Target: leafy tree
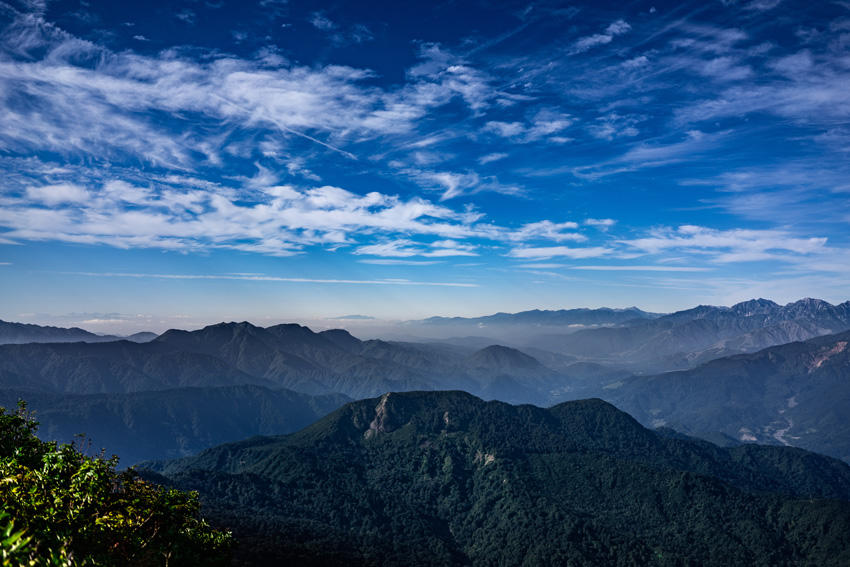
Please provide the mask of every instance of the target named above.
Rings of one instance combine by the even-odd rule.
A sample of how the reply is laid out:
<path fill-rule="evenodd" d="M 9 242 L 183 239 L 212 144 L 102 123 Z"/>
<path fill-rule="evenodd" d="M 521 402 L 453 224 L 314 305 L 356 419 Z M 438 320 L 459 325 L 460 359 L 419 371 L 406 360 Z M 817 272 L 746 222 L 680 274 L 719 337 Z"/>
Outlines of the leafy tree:
<path fill-rule="evenodd" d="M 37 424 L 21 402 L 16 412 L 9 412 L 0 407 L 0 550 L 3 567 L 20 565 L 69 567 L 135 565 L 140 567 L 194 565 L 225 565 L 229 564 L 232 539 L 229 533 L 213 529 L 200 517 L 197 494 L 161 487 L 141 480 L 133 470 L 116 471 L 117 459 L 84 455 L 77 446 L 43 442 L 36 437 Z"/>

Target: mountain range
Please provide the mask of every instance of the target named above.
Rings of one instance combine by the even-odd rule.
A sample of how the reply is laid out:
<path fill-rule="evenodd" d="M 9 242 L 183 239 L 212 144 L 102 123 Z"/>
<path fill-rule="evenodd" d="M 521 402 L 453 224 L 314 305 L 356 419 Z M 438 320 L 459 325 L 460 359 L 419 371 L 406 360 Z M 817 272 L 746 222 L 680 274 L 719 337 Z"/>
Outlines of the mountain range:
<path fill-rule="evenodd" d="M 731 565 L 845 565 L 850 559 L 850 465 L 798 449 L 749 445 L 725 448 L 681 436 L 650 431 L 602 400 L 571 401 L 548 409 L 484 401 L 462 392 L 407 392 L 350 403 L 302 431 L 287 436 L 261 437 L 209 449 L 194 457 L 143 465 L 150 480 L 199 491 L 207 515 L 214 523 L 234 530 L 243 564 L 450 565 Z"/>
<path fill-rule="evenodd" d="M 314 332 L 300 325 L 286 324 L 263 328 L 246 323 L 220 323 L 195 331 L 171 330 L 144 344 L 129 341 L 40 343 L 0 345 L 0 402 L 11 404 L 23 396 L 46 422 L 42 432 L 66 441 L 76 433 L 88 433 L 94 444 L 131 460 L 179 456 L 243 436 L 293 431 L 337 406 L 291 396 L 334 396 L 335 404 L 392 391 L 461 389 L 483 398 L 542 405 L 589 397 L 605 398 L 650 427 L 666 426 L 687 434 L 729 444 L 753 442 L 799 446 L 850 461 L 850 395 L 845 332 L 746 354 L 719 357 L 731 350 L 755 350 L 759 344 L 822 333 L 847 325 L 847 303 L 836 306 L 817 300 L 803 300 L 783 306 L 764 300 L 754 300 L 729 307 L 701 307 L 657 317 L 632 318 L 615 326 L 559 335 L 566 354 L 543 349 L 540 344 L 519 348 L 485 343 L 362 341 L 341 329 Z M 220 405 L 228 388 L 238 391 L 248 407 L 280 401 L 279 418 L 245 422 L 238 406 Z M 239 423 L 227 437 L 211 419 L 187 433 L 175 425 L 182 419 L 196 420 L 207 403 L 210 416 L 219 411 Z M 159 411 L 174 418 L 152 421 L 159 428 L 147 430 L 150 451 L 134 440 L 137 411 L 152 416 Z M 683 366 L 686 370 L 664 373 L 646 373 L 657 364 Z M 169 392 L 188 404 L 178 420 Z M 322 411 L 307 411 L 301 419 L 290 418 L 299 403 Z M 97 414 L 114 427 L 99 430 Z M 701 364 L 696 363 L 717 354 L 717 358 Z"/>
<path fill-rule="evenodd" d="M 716 359 L 690 370 L 650 376 L 638 376 L 611 382 L 603 388 L 603 396 L 647 425 L 658 426 L 665 425 L 690 434 L 704 436 L 719 432 L 737 441 L 794 445 L 850 461 L 850 333 L 846 332 L 768 348 L 755 353 Z"/>
<path fill-rule="evenodd" d="M 473 325 L 477 326 L 506 325 L 565 326 L 579 327 L 618 324 L 641 319 L 652 319 L 660 316 L 661 314 L 645 312 L 635 307 L 623 309 L 603 308 L 594 309 L 585 308 L 553 310 L 532 310 L 514 313 L 508 313 L 500 312 L 492 315 L 468 318 L 460 317 L 431 317 L 416 323 L 430 325 Z"/>
<path fill-rule="evenodd" d="M 603 328 L 582 330 L 570 334 L 538 335 L 528 342 L 536 347 L 604 364 L 626 365 L 633 371 L 647 373 L 690 368 L 709 360 L 740 353 L 753 352 L 771 346 L 809 339 L 850 329 L 850 301 L 835 305 L 816 299 L 805 299 L 782 306 L 765 299 L 755 299 L 727 307 L 702 306 L 650 319 L 633 319 L 622 324 Z"/>
<path fill-rule="evenodd" d="M 108 342 L 122 339 L 140 343 L 149 341 L 156 337 L 156 333 L 140 332 L 124 337 L 109 335 L 98 335 L 77 327 L 67 328 L 12 322 L 0 321 L 0 344 L 50 343 L 67 342 Z"/>
<path fill-rule="evenodd" d="M 461 388 L 485 395 L 511 400 L 518 396 L 527 398 L 534 389 L 557 374 L 529 356 L 509 347 L 492 346 L 477 351 L 437 344 L 412 344 L 377 340 L 361 341 L 342 330 L 315 332 L 299 325 L 287 324 L 263 328 L 244 322 L 212 325 L 196 331 L 170 330 L 144 345 L 130 342 L 0 345 L 0 387 L 86 394 L 133 392 L 184 387 L 201 387 L 246 384 L 287 388 L 310 394 L 342 393 L 353 398 L 360 398 L 394 390 Z"/>

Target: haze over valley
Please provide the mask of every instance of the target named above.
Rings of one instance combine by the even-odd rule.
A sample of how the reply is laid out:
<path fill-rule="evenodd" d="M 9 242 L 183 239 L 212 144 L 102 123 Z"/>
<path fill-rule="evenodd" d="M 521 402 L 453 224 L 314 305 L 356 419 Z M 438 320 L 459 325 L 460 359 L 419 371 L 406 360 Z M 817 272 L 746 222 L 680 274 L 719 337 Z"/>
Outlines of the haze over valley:
<path fill-rule="evenodd" d="M 474 319 L 428 319 L 408 324 L 406 329 L 437 328 L 445 335 L 417 342 L 373 339 L 362 341 L 343 329 L 316 331 L 293 323 L 262 328 L 247 322 L 218 324 L 191 331 L 173 329 L 144 342 L 83 334 L 80 329 L 38 328 L 0 322 L 6 344 L 0 346 L 0 397 L 8 406 L 23 397 L 38 414 L 46 438 L 70 442 L 76 433 L 86 432 L 94 445 L 124 456 L 127 466 L 138 461 L 188 455 L 216 444 L 255 435 L 295 431 L 350 400 L 372 397 L 391 391 L 464 390 L 484 399 L 547 406 L 565 401 L 595 397 L 608 400 L 651 427 L 665 426 L 723 444 L 758 443 L 799 446 L 850 461 L 846 344 L 850 335 L 850 301 L 836 306 L 820 300 L 805 299 L 782 306 L 762 298 L 727 307 L 702 306 L 670 314 L 650 314 L 639 310 L 585 309 L 502 314 Z M 490 335 L 454 337 L 472 326 Z M 142 450 L 138 440 L 141 435 L 149 446 Z M 62 342 L 70 336 L 83 338 L 77 342 Z"/>

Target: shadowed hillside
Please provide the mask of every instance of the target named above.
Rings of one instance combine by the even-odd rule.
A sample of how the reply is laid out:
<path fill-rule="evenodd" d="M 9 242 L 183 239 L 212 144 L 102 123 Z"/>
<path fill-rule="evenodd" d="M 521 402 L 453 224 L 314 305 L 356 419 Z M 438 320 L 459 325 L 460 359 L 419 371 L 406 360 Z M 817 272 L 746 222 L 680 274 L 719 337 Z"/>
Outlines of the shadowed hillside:
<path fill-rule="evenodd" d="M 384 397 L 350 403 L 312 426 L 289 436 L 253 439 L 208 450 L 195 457 L 148 466 L 160 472 L 148 474 L 161 481 L 200 491 L 202 500 L 220 525 L 232 526 L 241 543 L 241 558 L 259 566 L 291 562 L 302 564 L 391 565 L 589 564 L 728 565 L 845 564 L 850 558 L 846 534 L 850 526 L 850 468 L 842 462 L 795 449 L 747 446 L 725 450 L 705 442 L 659 435 L 640 426 L 635 420 L 601 400 L 570 402 L 547 409 L 484 401 L 461 392 L 387 393 Z"/>

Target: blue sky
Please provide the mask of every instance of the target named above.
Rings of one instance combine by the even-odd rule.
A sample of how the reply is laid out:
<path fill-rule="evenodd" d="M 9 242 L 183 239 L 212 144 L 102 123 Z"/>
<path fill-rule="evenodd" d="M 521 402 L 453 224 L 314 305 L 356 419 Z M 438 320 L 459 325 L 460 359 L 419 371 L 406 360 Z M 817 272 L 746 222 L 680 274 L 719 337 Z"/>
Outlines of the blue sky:
<path fill-rule="evenodd" d="M 703 303 L 727 304 L 759 295 L 783 302 L 809 295 L 844 302 L 850 273 L 850 3 L 773 0 L 602 3 L 516 2 L 255 2 L 197 1 L 148 3 L 0 1 L 0 319 L 78 325 L 97 331 L 159 330 L 226 319 L 319 321 L 354 314 L 390 319 L 601 305 L 667 311 Z"/>

